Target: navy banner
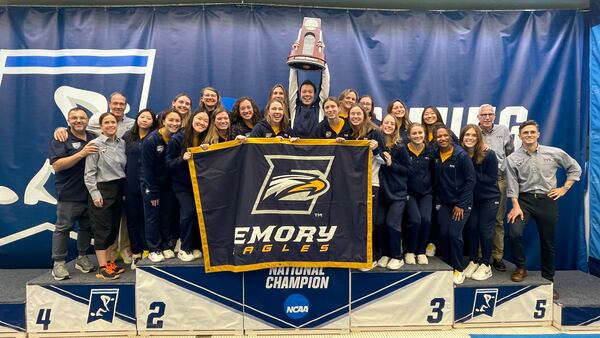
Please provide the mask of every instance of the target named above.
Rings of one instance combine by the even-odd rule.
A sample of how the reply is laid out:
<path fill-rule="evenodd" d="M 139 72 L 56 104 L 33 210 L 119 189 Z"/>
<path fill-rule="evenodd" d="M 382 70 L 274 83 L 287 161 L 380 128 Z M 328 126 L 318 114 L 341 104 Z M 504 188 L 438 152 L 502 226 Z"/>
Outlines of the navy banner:
<path fill-rule="evenodd" d="M 371 242 L 372 219 L 371 214 L 371 152 L 368 147 L 368 141 L 348 141 L 342 144 L 329 140 L 300 140 L 293 143 L 276 139 L 249 139 L 242 145 L 236 140 L 214 145 L 206 151 L 195 147 L 190 165 L 202 240 L 206 271 L 246 271 L 272 267 L 296 266 L 357 268 L 370 266 L 372 261 Z"/>

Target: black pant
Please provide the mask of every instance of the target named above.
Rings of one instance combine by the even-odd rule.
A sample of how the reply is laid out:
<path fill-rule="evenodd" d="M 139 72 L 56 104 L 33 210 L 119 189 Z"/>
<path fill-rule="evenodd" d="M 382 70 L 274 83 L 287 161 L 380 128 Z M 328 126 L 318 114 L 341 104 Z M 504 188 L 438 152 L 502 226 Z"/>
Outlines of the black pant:
<path fill-rule="evenodd" d="M 120 224 L 122 208 L 122 197 L 124 180 L 116 180 L 114 181 L 97 183 L 97 187 L 102 196 L 103 202 L 103 207 L 96 207 L 91 197 L 88 200 L 88 210 L 91 224 L 92 236 L 94 240 L 94 246 L 96 250 L 105 250 L 116 241 Z"/>
<path fill-rule="evenodd" d="M 538 229 L 541 249 L 541 271 L 542 277 L 552 281 L 555 273 L 555 259 L 554 236 L 556 226 L 558 218 L 558 213 L 557 202 L 543 194 L 537 194 L 523 193 L 519 195 L 518 201 L 524 215 L 524 220 L 517 218 L 513 224 L 510 224 L 510 243 L 513 256 L 517 267 L 525 268 L 526 264 L 526 259 L 522 241 L 524 229 L 532 217 L 535 221 Z"/>

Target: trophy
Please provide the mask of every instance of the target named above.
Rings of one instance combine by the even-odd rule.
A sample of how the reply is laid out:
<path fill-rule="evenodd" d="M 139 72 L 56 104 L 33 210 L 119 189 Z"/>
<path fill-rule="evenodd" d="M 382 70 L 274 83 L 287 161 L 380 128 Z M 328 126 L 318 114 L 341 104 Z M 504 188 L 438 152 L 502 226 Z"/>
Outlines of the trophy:
<path fill-rule="evenodd" d="M 322 41 L 321 20 L 318 18 L 305 17 L 297 39 L 287 59 L 287 64 L 291 67 L 306 70 L 322 70 L 325 66 L 325 60 L 324 47 L 316 45 L 318 41 Z"/>

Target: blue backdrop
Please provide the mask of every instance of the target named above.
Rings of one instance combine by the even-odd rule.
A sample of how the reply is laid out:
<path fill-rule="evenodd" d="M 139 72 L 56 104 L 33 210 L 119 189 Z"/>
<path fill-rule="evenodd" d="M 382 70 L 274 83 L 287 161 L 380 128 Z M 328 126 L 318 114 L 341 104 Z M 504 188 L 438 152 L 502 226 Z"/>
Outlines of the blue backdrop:
<path fill-rule="evenodd" d="M 55 221 L 53 176 L 45 162 L 50 135 L 56 126 L 65 126 L 64 112 L 77 103 L 95 112 L 106 109 L 105 98 L 114 90 L 122 90 L 129 99 L 129 117 L 145 105 L 160 110 L 168 106 L 175 94 L 182 91 L 191 92 L 196 106 L 200 88 L 209 85 L 218 88 L 225 97 L 253 96 L 263 107 L 269 90 L 275 82 L 287 85 L 288 69 L 285 60 L 305 16 L 321 18 L 331 79 L 331 93 L 336 95 L 345 88 L 352 87 L 362 94 L 373 94 L 377 106 L 384 107 L 394 98 L 404 99 L 411 108 L 411 118 L 419 117 L 424 105 L 440 106 L 446 122 L 457 132 L 468 121 L 476 121 L 477 106 L 489 102 L 497 107 L 497 122 L 507 125 L 515 134 L 518 123 L 529 118 L 539 120 L 542 130 L 541 143 L 561 147 L 583 164 L 587 132 L 586 102 L 582 100 L 585 20 L 583 14 L 573 11 L 493 12 L 409 12 L 336 10 L 224 5 L 143 8 L 40 8 L 0 7 L 0 129 L 3 160 L 0 167 L 0 268 L 46 266 L 50 263 L 50 224 Z M 561 215 L 557 239 L 558 269 L 583 267 L 587 260 L 582 222 L 579 217 L 583 212 L 583 185 L 577 184 L 560 204 Z M 531 226 L 526 233 L 531 267 L 539 266 L 539 248 L 536 231 Z"/>

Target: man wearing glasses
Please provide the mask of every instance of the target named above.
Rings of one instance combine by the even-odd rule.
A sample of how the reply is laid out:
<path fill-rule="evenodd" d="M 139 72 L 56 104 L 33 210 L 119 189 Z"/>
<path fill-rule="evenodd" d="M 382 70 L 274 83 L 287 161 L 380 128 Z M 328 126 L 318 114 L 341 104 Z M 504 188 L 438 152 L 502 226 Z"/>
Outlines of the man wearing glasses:
<path fill-rule="evenodd" d="M 502 125 L 494 124 L 496 116 L 494 107 L 489 104 L 484 104 L 480 106 L 478 115 L 479 125 L 483 133 L 484 140 L 488 147 L 494 151 L 497 157 L 498 163 L 498 185 L 500 192 L 500 203 L 496 218 L 496 222 L 494 230 L 492 256 L 493 260 L 493 267 L 499 271 L 506 271 L 506 266 L 503 261 L 504 245 L 504 218 L 506 207 L 507 191 L 506 193 L 507 186 L 505 173 L 506 169 L 505 158 L 514 151 L 513 137 L 506 126 Z"/>

